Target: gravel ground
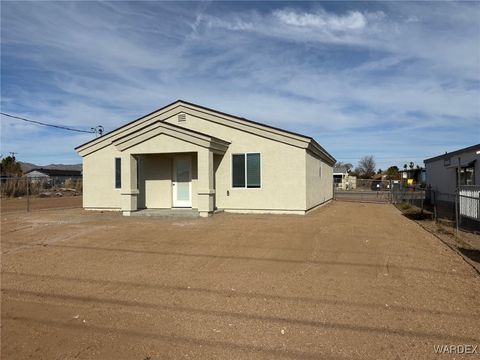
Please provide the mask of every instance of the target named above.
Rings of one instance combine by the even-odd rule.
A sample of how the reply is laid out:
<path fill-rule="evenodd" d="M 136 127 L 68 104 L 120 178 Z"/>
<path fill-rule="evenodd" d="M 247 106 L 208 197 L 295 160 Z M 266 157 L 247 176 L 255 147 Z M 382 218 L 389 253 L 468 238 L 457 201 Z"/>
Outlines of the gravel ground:
<path fill-rule="evenodd" d="M 434 352 L 434 345 L 480 344 L 480 282 L 476 272 L 455 253 L 414 222 L 405 218 L 392 205 L 334 202 L 306 216 L 280 216 L 219 214 L 207 219 L 128 218 L 116 213 L 87 212 L 80 209 L 45 210 L 28 213 L 9 210 L 9 203 L 2 202 L 1 228 L 2 262 L 1 359 L 173 359 L 184 358 L 207 359 L 320 359 L 420 359 L 439 358 Z M 462 356 L 441 355 L 446 359 Z"/>
<path fill-rule="evenodd" d="M 82 196 L 49 197 L 45 198 L 33 197 L 33 196 L 28 199 L 30 203 L 30 210 L 33 211 L 53 209 L 68 208 L 82 208 Z M 20 212 L 27 212 L 27 197 L 19 197 L 17 198 L 1 198 L 1 208 L 3 213 Z"/>

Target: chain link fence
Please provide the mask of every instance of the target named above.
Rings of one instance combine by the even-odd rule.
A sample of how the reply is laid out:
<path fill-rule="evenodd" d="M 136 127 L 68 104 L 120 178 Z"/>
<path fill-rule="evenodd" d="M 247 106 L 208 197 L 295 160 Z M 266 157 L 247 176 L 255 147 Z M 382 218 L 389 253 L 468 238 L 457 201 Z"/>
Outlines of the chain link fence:
<path fill-rule="evenodd" d="M 404 207 L 414 207 L 418 209 L 422 217 L 426 218 L 430 217 L 434 220 L 444 222 L 456 227 L 471 231 L 480 231 L 480 186 L 462 186 L 451 193 L 441 192 L 422 185 L 408 185 L 398 180 L 385 180 L 357 179 L 355 185 L 350 187 L 343 186 L 339 182 L 334 183 L 334 198 L 338 200 L 360 202 L 389 203 Z"/>
<path fill-rule="evenodd" d="M 338 200 L 363 202 L 386 203 L 391 203 L 391 190 L 393 185 L 392 181 L 388 180 L 355 179 L 354 182 L 349 182 L 348 184 L 344 184 L 339 181 L 334 181 L 334 198 Z"/>
<path fill-rule="evenodd" d="M 39 208 L 39 206 L 31 206 L 32 202 L 39 202 L 35 199 L 44 198 L 66 198 L 79 197 L 82 193 L 83 188 L 82 177 L 71 177 L 60 176 L 52 177 L 48 176 L 36 177 L 6 177 L 2 176 L 0 179 L 0 195 L 2 199 L 2 212 L 9 206 L 19 210 L 24 210 L 28 211 Z M 71 205 L 79 201 L 75 202 L 64 200 L 65 207 L 78 207 Z M 62 207 L 60 201 L 56 201 L 60 207 Z"/>

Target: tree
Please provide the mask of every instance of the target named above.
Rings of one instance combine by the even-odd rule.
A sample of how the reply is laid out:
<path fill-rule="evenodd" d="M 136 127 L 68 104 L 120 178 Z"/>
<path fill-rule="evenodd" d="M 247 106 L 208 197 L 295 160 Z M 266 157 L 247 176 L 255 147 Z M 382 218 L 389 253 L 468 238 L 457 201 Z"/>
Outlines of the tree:
<path fill-rule="evenodd" d="M 381 168 L 379 168 L 377 172 L 377 174 L 382 174 L 383 172 Z"/>
<path fill-rule="evenodd" d="M 411 161 L 409 164 L 409 168 L 412 169 L 414 168 L 414 163 Z"/>
<path fill-rule="evenodd" d="M 405 164 L 403 166 L 404 170 L 407 170 L 408 166 L 409 165 Z"/>
<path fill-rule="evenodd" d="M 22 175 L 21 165 L 16 160 L 14 156 L 8 156 L 4 158 L 3 158 L 0 164 L 0 172 L 2 176 L 18 176 Z"/>
<path fill-rule="evenodd" d="M 374 176 L 375 175 L 375 171 L 376 165 L 374 158 L 371 154 L 370 156 L 365 156 L 359 160 L 357 167 L 355 170 L 359 177 L 364 178 L 370 178 Z"/>
<path fill-rule="evenodd" d="M 399 168 L 396 166 L 390 166 L 387 170 L 386 172 L 388 181 L 389 180 L 396 180 L 400 179 Z"/>

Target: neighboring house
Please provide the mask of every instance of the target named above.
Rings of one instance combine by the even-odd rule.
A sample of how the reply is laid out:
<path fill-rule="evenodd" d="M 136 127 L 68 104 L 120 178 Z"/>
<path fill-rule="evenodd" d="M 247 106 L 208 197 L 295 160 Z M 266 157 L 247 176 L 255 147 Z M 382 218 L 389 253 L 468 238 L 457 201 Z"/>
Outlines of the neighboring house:
<path fill-rule="evenodd" d="M 335 159 L 311 137 L 276 128 L 179 100 L 76 148 L 83 159 L 83 206 L 87 209 L 100 209 L 122 210 L 125 216 L 144 208 L 189 208 L 198 209 L 200 216 L 207 216 L 217 209 L 234 212 L 283 213 L 303 214 L 333 198 L 332 169 Z"/>
<path fill-rule="evenodd" d="M 433 190 L 445 194 L 454 194 L 458 185 L 480 185 L 480 144 L 472 146 L 434 157 L 424 160 L 426 172 L 426 184 Z M 460 168 L 460 181 L 458 181 L 458 171 Z"/>
<path fill-rule="evenodd" d="M 379 181 L 388 181 L 388 176 L 387 174 L 379 173 L 378 173 L 373 175 L 372 180 Z"/>
<path fill-rule="evenodd" d="M 33 168 L 22 175 L 28 178 L 33 182 L 42 181 L 47 181 L 53 185 L 57 185 L 59 186 L 64 185 L 66 180 L 78 179 L 82 177 L 82 170 L 73 170 L 55 169 Z"/>
<path fill-rule="evenodd" d="M 426 171 L 425 168 L 415 168 L 411 169 L 408 169 L 399 171 L 399 172 L 401 179 L 401 183 L 405 186 L 421 186 L 425 184 L 426 175 Z"/>
<path fill-rule="evenodd" d="M 333 168 L 333 175 L 334 183 L 335 187 L 339 189 L 348 190 L 355 189 L 356 187 L 356 176 L 351 176 L 349 173 L 349 168 L 346 166 L 339 166 Z"/>

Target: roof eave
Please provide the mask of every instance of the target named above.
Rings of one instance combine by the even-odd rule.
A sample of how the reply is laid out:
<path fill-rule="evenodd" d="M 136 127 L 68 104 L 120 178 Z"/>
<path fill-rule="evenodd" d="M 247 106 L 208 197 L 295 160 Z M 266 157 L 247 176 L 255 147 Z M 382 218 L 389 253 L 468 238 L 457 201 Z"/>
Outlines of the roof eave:
<path fill-rule="evenodd" d="M 157 113 L 166 111 L 170 107 L 182 105 L 196 107 L 216 114 L 245 122 L 255 126 L 262 127 L 268 130 L 269 129 L 291 138 L 296 137 L 298 141 L 307 143 L 305 147 L 325 160 L 332 166 L 337 160 L 311 137 L 290 131 L 257 122 L 209 108 L 182 100 L 179 99 L 171 103 L 152 112 L 127 123 L 105 134 L 98 138 L 94 139 L 76 147 L 75 150 L 80 156 L 90 147 L 100 143 L 110 136 L 114 136 L 114 133 L 136 122 L 149 117 Z"/>
<path fill-rule="evenodd" d="M 453 152 L 443 154 L 423 160 L 424 164 L 428 163 L 444 159 L 448 157 L 454 156 L 461 153 L 471 151 L 479 151 L 480 149 L 480 144 L 476 144 L 468 147 L 452 151 Z"/>
<path fill-rule="evenodd" d="M 105 137 L 110 135 L 118 130 L 134 123 L 138 121 L 154 114 L 178 103 L 182 103 L 182 100 L 177 100 L 175 101 L 155 110 L 147 114 L 137 118 L 106 133 L 101 136 L 101 137 L 93 139 L 78 146 L 73 149 L 78 153 L 82 150 L 81 148 L 96 141 L 98 141 Z"/>
<path fill-rule="evenodd" d="M 309 140 L 307 148 L 311 151 L 324 158 L 324 160 L 328 161 L 328 164 L 332 166 L 336 163 L 336 159 L 327 151 L 314 139 L 310 137 Z"/>

